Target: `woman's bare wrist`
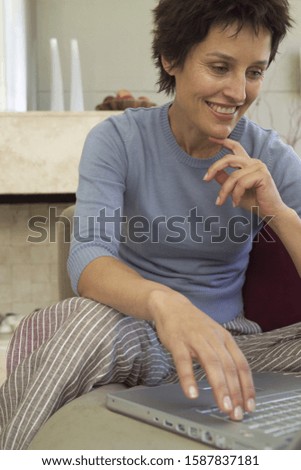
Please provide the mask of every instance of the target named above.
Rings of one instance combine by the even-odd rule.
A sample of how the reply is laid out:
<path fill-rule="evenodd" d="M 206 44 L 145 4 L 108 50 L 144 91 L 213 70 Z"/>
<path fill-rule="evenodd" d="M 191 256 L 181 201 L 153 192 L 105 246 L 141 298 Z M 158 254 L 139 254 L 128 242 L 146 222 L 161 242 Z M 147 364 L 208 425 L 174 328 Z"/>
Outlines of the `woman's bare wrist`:
<path fill-rule="evenodd" d="M 155 289 L 151 291 L 148 297 L 147 306 L 147 313 L 150 320 L 156 322 L 166 314 L 170 315 L 169 309 L 171 302 L 183 303 L 183 305 L 190 305 L 190 301 L 183 295 L 169 288 L 161 288 Z"/>

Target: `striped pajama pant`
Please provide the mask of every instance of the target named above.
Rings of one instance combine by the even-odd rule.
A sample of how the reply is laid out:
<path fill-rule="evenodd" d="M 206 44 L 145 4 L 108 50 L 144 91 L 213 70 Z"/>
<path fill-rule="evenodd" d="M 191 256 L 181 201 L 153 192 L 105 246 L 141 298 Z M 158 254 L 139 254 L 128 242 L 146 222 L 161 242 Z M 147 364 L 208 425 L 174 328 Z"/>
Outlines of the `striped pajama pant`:
<path fill-rule="evenodd" d="M 111 308 L 85 298 L 71 298 L 42 310 L 36 311 L 22 320 L 15 333 L 10 344 L 7 357 L 7 366 L 8 378 L 0 389 L 0 449 L 26 449 L 41 426 L 53 413 L 66 403 L 88 392 L 94 387 L 115 382 L 123 383 L 129 386 L 141 384 L 150 386 L 177 381 L 177 374 L 170 354 L 159 341 L 154 327 L 148 322 L 123 315 Z M 241 318 L 224 326 L 233 333 L 238 344 L 248 360 L 252 370 L 261 371 L 265 370 L 295 372 L 301 372 L 301 323 L 262 334 L 258 325 Z M 198 380 L 205 373 L 199 365 L 195 363 L 195 373 Z"/>

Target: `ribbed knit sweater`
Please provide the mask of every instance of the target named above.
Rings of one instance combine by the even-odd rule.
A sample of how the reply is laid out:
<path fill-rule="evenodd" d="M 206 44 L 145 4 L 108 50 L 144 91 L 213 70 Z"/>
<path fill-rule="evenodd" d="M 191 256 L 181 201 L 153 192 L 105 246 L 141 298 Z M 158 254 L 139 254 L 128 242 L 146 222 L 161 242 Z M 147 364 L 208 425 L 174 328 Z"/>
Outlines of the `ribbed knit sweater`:
<path fill-rule="evenodd" d="M 190 156 L 178 145 L 170 127 L 168 116 L 169 103 L 160 107 L 128 109 L 121 115 L 111 117 L 94 128 L 87 137 L 80 162 L 74 234 L 68 263 L 68 267 L 73 287 L 76 293 L 79 278 L 84 268 L 95 258 L 103 256 L 113 256 L 123 261 L 146 278 L 166 285 L 185 295 L 198 307 L 220 323 L 230 321 L 243 311 L 242 290 L 253 238 L 263 224 L 257 216 L 239 208 L 233 208 L 231 198 L 222 206 L 215 206 L 219 188 L 217 181 L 203 182 L 203 177 L 212 163 L 227 154 L 229 150 L 223 149 L 213 157 L 198 159 Z M 296 211 L 301 218 L 301 160 L 290 147 L 282 142 L 276 132 L 262 128 L 243 116 L 229 138 L 239 141 L 251 157 L 258 158 L 266 164 L 285 203 Z"/>

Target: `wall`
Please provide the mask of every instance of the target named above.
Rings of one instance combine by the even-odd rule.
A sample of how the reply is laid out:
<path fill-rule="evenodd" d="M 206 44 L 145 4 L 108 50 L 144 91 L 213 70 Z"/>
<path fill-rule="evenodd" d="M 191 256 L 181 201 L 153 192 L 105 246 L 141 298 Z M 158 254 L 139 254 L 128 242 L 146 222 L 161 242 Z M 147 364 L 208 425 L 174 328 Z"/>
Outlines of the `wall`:
<path fill-rule="evenodd" d="M 135 96 L 146 95 L 159 105 L 169 99 L 163 94 L 156 94 L 157 73 L 151 60 L 151 47 L 152 9 L 156 4 L 156 0 L 36 0 L 37 29 L 38 109 L 49 109 L 50 93 L 50 80 L 49 39 L 57 36 L 60 48 L 65 88 L 65 102 L 68 108 L 70 84 L 70 39 L 76 37 L 79 42 L 81 57 L 85 105 L 87 110 L 91 110 L 109 94 L 114 94 L 119 88 L 128 88 Z M 263 91 L 260 98 L 248 115 L 264 127 L 274 127 L 288 143 L 292 144 L 301 154 L 301 89 L 300 66 L 301 32 L 301 0 L 291 0 L 292 15 L 297 23 L 282 45 L 275 64 L 272 64 L 266 75 Z"/>
<path fill-rule="evenodd" d="M 166 97 L 157 95 L 155 84 L 157 77 L 151 59 L 151 34 L 152 20 L 151 9 L 157 4 L 154 0 L 37 0 L 37 36 L 38 54 L 37 58 L 38 76 L 38 109 L 49 109 L 50 97 L 49 93 L 50 83 L 49 38 L 57 37 L 60 51 L 65 92 L 65 104 L 68 108 L 70 99 L 69 95 L 70 87 L 70 40 L 74 38 L 78 39 L 81 61 L 85 106 L 85 110 L 93 110 L 108 94 L 115 94 L 117 90 L 125 88 L 131 91 L 135 97 L 146 95 L 157 103 L 166 102 Z"/>
<path fill-rule="evenodd" d="M 50 239 L 50 235 L 42 242 L 30 244 L 27 240 L 28 235 L 40 240 L 39 234 L 28 229 L 28 223 L 31 217 L 36 216 L 46 217 L 49 222 L 49 210 L 54 204 L 18 204 L 14 205 L 0 204 L 0 313 L 14 312 L 24 315 L 39 307 L 49 305 L 58 300 L 57 269 L 57 247 Z M 57 212 L 58 216 L 67 204 L 57 204 Z M 49 229 L 48 222 L 43 226 Z"/>
<path fill-rule="evenodd" d="M 295 26 L 281 45 L 280 50 L 275 62 L 270 67 L 266 74 L 262 93 L 256 103 L 249 112 L 249 116 L 264 127 L 276 129 L 284 140 L 295 148 L 301 157 L 301 78 L 300 74 L 301 44 L 301 0 L 290 0 L 292 16 L 295 21 Z"/>

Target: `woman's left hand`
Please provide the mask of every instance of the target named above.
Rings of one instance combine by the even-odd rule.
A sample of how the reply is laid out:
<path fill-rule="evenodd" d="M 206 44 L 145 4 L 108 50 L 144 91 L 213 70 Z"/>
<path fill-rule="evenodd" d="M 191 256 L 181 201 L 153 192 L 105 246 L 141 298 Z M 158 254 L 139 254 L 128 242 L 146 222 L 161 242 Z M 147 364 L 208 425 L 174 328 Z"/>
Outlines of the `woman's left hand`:
<path fill-rule="evenodd" d="M 222 205 L 230 195 L 234 207 L 238 206 L 251 211 L 258 207 L 259 215 L 262 218 L 276 215 L 286 207 L 280 196 L 273 179 L 265 164 L 258 159 L 250 157 L 240 143 L 231 139 L 221 139 L 210 138 L 211 141 L 219 144 L 231 150 L 233 154 L 228 154 L 210 166 L 203 180 L 208 181 L 215 179 L 221 186 L 216 203 L 218 205 Z M 237 170 L 228 174 L 225 170 L 227 168 L 234 168 Z"/>

